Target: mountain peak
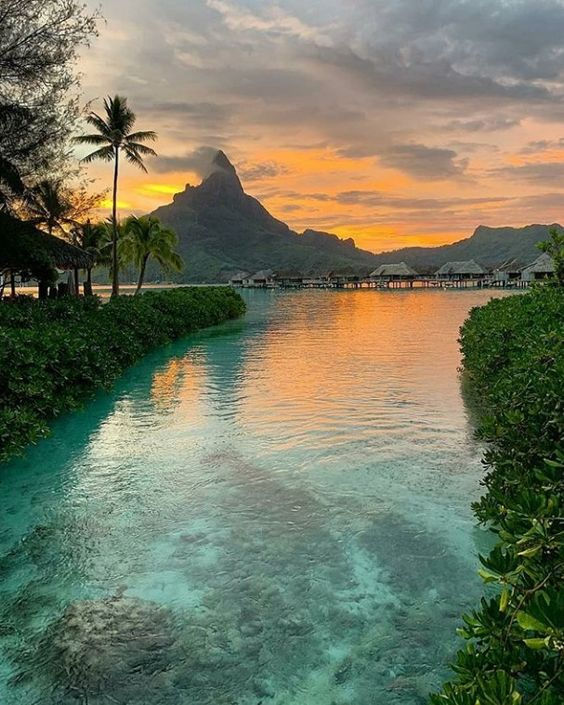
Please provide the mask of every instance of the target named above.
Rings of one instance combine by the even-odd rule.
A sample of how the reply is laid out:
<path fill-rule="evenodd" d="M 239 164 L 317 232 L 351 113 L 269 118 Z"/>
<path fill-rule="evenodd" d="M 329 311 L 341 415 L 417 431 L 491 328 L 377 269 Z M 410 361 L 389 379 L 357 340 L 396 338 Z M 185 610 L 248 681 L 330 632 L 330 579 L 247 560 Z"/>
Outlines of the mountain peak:
<path fill-rule="evenodd" d="M 229 160 L 225 153 L 221 150 L 218 150 L 213 160 L 212 164 L 216 167 L 232 173 L 236 172 L 235 168 Z"/>

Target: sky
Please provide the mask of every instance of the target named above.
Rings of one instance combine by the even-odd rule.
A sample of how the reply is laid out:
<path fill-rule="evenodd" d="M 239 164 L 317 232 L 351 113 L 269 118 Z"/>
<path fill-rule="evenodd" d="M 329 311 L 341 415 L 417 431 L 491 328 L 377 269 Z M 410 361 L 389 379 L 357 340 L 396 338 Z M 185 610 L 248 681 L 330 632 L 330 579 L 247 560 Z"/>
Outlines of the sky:
<path fill-rule="evenodd" d="M 123 93 L 138 116 L 137 129 L 154 129 L 160 136 L 155 146 L 159 156 L 148 160 L 148 175 L 125 165 L 120 179 L 120 212 L 146 213 L 165 203 L 188 183 L 200 183 L 211 150 L 223 149 L 238 170 L 245 189 L 298 232 L 310 227 L 354 238 L 358 246 L 375 252 L 413 245 L 435 246 L 469 236 L 478 225 L 518 225 L 563 221 L 564 182 L 564 0 L 232 0 L 103 0 L 100 35 L 80 59 L 83 99 L 99 112 L 104 95 Z M 87 167 L 100 190 L 111 182 L 110 164 Z"/>

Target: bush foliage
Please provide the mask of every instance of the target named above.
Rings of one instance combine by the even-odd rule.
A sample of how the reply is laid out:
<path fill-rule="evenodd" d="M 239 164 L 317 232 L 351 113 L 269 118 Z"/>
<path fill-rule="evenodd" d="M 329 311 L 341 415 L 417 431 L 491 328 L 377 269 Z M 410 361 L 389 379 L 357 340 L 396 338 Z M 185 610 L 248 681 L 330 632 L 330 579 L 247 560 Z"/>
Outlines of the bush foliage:
<path fill-rule="evenodd" d="M 564 701 L 564 516 L 563 507 L 564 471 L 564 288 L 547 286 L 523 295 L 490 301 L 486 306 L 474 309 L 460 331 L 465 370 L 474 391 L 479 395 L 482 416 L 479 434 L 489 445 L 485 457 L 485 495 L 473 507 L 477 517 L 497 534 L 498 542 L 487 558 L 480 556 L 482 579 L 496 588 L 478 608 L 463 617 L 464 623 L 459 632 L 467 641 L 453 665 L 455 676 L 440 693 L 431 697 L 432 705 L 514 705 L 518 704 L 561 705 Z"/>
<path fill-rule="evenodd" d="M 0 461 L 20 452 L 26 445 L 47 433 L 49 420 L 65 411 L 78 407 L 99 387 L 109 387 L 120 373 L 149 350 L 199 329 L 236 317 L 244 312 L 244 303 L 239 295 L 227 287 L 208 287 L 204 288 L 182 288 L 157 292 L 148 292 L 141 296 L 116 298 L 103 305 L 97 297 L 40 301 L 25 297 L 0 303 Z"/>

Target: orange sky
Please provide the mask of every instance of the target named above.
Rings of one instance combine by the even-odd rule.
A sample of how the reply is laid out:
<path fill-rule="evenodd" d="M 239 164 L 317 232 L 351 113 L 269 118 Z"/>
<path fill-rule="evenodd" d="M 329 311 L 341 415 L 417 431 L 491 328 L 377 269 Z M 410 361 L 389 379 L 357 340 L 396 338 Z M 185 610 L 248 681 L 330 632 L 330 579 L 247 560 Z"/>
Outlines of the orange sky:
<path fill-rule="evenodd" d="M 148 161 L 148 175 L 125 164 L 120 181 L 120 213 L 144 213 L 171 200 L 172 194 L 202 179 L 198 155 L 204 147 L 224 150 L 236 167 L 247 192 L 259 198 L 272 213 L 298 231 L 310 227 L 354 238 L 358 246 L 374 251 L 413 245 L 438 245 L 468 236 L 477 225 L 520 225 L 561 220 L 564 140 L 560 140 L 563 86 L 559 56 L 564 17 L 556 0 L 533 6 L 526 3 L 477 0 L 473 9 L 461 0 L 440 0 L 421 14 L 421 6 L 403 0 L 313 1 L 307 8 L 292 0 L 275 3 L 253 0 L 162 0 L 124 0 L 102 6 L 106 20 L 97 39 L 81 58 L 84 97 L 100 110 L 102 96 L 118 92 L 127 95 L 138 116 L 138 129 L 156 129 L 159 158 Z M 538 22 L 555 27 L 538 40 L 518 41 L 519 31 Z M 109 164 L 87 167 L 97 189 L 108 186 L 112 175 Z"/>

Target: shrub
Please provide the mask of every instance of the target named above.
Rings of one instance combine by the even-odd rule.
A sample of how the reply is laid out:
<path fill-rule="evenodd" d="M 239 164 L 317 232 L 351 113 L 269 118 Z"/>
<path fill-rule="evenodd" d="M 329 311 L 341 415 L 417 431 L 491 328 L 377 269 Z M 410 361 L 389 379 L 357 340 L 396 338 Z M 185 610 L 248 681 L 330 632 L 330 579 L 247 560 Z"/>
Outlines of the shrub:
<path fill-rule="evenodd" d="M 468 642 L 454 662 L 455 679 L 430 699 L 433 705 L 513 705 L 517 704 L 556 705 L 564 702 L 564 518 L 563 506 L 564 464 L 564 288 L 546 286 L 521 296 L 494 300 L 483 307 L 474 309 L 460 331 L 465 372 L 480 400 L 482 420 L 478 435 L 489 443 L 484 462 L 488 471 L 483 482 L 487 493 L 472 507 L 480 521 L 489 525 L 499 539 L 489 556 L 480 558 L 482 579 L 497 588 L 493 597 L 483 598 L 480 607 L 463 618 L 464 624 L 459 632 Z"/>
<path fill-rule="evenodd" d="M 0 461 L 24 450 L 26 445 L 47 434 L 49 421 L 61 413 L 79 406 L 100 387 L 109 387 L 124 368 L 131 364 L 151 349 L 201 328 L 214 325 L 243 314 L 245 306 L 240 296 L 228 287 L 208 287 L 204 288 L 181 288 L 157 292 L 147 292 L 139 297 L 116 297 L 103 306 L 97 297 L 40 301 L 25 297 L 0 303 Z"/>

